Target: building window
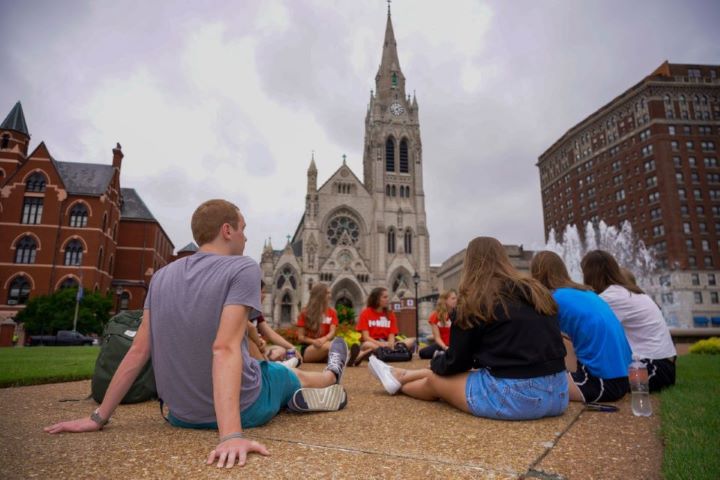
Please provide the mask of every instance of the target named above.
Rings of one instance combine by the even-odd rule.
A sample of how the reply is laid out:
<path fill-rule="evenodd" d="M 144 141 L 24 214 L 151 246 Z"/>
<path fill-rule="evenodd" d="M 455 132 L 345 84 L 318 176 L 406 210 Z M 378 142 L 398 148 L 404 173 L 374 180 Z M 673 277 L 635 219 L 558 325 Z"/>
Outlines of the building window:
<path fill-rule="evenodd" d="M 276 286 L 278 290 L 282 288 L 286 283 L 289 283 L 292 289 L 296 289 L 297 285 L 296 279 L 291 268 L 289 267 L 284 267 L 281 273 L 276 282 Z"/>
<path fill-rule="evenodd" d="M 10 136 L 9 134 L 4 134 L 0 143 L 0 149 L 5 149 L 9 148 L 9 144 Z"/>
<path fill-rule="evenodd" d="M 715 286 L 716 284 L 716 277 L 714 273 L 711 273 L 707 275 L 708 283 L 709 286 Z"/>
<path fill-rule="evenodd" d="M 690 141 L 687 141 L 686 144 L 686 149 L 689 150 L 694 150 L 694 142 Z"/>
<path fill-rule="evenodd" d="M 692 234 L 692 230 L 691 225 L 689 222 L 684 222 L 683 225 L 683 233 L 688 234 Z"/>
<path fill-rule="evenodd" d="M 700 285 L 699 274 L 695 273 L 691 274 L 691 283 L 693 286 L 697 286 Z"/>
<path fill-rule="evenodd" d="M 27 179 L 26 184 L 26 192 L 45 192 L 46 188 L 46 179 L 44 175 L 39 172 L 35 172 Z"/>
<path fill-rule="evenodd" d="M 718 292 L 710 292 L 710 303 L 714 304 L 718 304 L 719 303 Z"/>
<path fill-rule="evenodd" d="M 701 304 L 703 303 L 702 292 L 696 291 L 697 292 L 693 292 L 694 296 L 694 303 L 697 304 Z"/>
<path fill-rule="evenodd" d="M 408 143 L 406 139 L 403 139 L 400 144 L 400 173 L 408 173 L 409 171 Z"/>
<path fill-rule="evenodd" d="M 668 128 L 668 133 L 671 135 L 675 135 L 676 133 L 676 131 L 675 126 L 671 125 L 669 125 Z"/>
<path fill-rule="evenodd" d="M 387 238 L 387 252 L 393 254 L 395 253 L 396 249 L 396 236 L 395 229 L 392 227 L 388 229 Z"/>
<path fill-rule="evenodd" d="M 650 188 L 658 186 L 657 185 L 657 178 L 656 176 L 653 176 L 646 178 L 646 188 Z"/>
<path fill-rule="evenodd" d="M 283 296 L 281 301 L 281 305 L 280 320 L 281 324 L 287 324 L 292 323 L 292 301 L 291 297 L 287 291 Z"/>
<path fill-rule="evenodd" d="M 329 243 L 333 246 L 340 244 L 345 245 L 354 245 L 358 243 L 360 231 L 358 225 L 354 220 L 347 216 L 339 216 L 332 219 L 329 223 L 327 227 L 326 233 Z M 394 197 L 394 185 L 392 190 L 393 195 Z"/>
<path fill-rule="evenodd" d="M 661 236 L 665 234 L 663 225 L 656 225 L 652 227 L 653 233 L 653 235 L 657 237 L 657 236 Z"/>
<path fill-rule="evenodd" d="M 689 250 L 694 250 L 694 240 L 692 239 L 686 239 L 686 248 Z"/>
<path fill-rule="evenodd" d="M 389 137 L 386 141 L 386 171 L 391 172 L 395 172 L 395 143 L 393 138 Z"/>
<path fill-rule="evenodd" d="M 73 207 L 70 212 L 70 219 L 69 226 L 82 228 L 87 226 L 88 214 L 88 210 L 84 203 L 76 203 Z"/>
<path fill-rule="evenodd" d="M 404 249 L 406 254 L 412 254 L 412 232 L 409 228 L 405 231 L 404 238 Z"/>
<path fill-rule="evenodd" d="M 102 247 L 99 249 L 98 262 L 97 268 L 100 270 L 102 270 L 104 257 L 104 252 Z"/>
<path fill-rule="evenodd" d="M 710 168 L 714 168 L 718 166 L 717 158 L 711 157 L 705 157 L 704 159 L 704 163 L 706 167 Z"/>
<path fill-rule="evenodd" d="M 127 310 L 129 307 L 130 296 L 129 292 L 125 291 L 123 291 L 120 297 L 120 304 L 119 306 L 120 310 Z"/>
<path fill-rule="evenodd" d="M 648 194 L 648 201 L 649 203 L 653 203 L 659 201 L 659 196 L 660 196 L 659 192 L 650 192 L 652 193 Z"/>
<path fill-rule="evenodd" d="M 72 239 L 66 246 L 65 250 L 64 265 L 68 265 L 72 266 L 77 265 L 81 265 L 84 250 L 81 242 L 77 239 Z"/>
<path fill-rule="evenodd" d="M 671 147 L 672 151 L 678 151 L 679 149 L 679 145 L 677 141 L 671 141 Z"/>
<path fill-rule="evenodd" d="M 674 166 L 677 168 L 681 167 L 681 158 L 682 157 L 674 156 L 672 157 Z"/>
<path fill-rule="evenodd" d="M 690 267 L 695 268 L 697 265 L 697 260 L 695 256 L 690 256 L 688 259 L 688 263 Z"/>
<path fill-rule="evenodd" d="M 109 259 L 108 272 L 108 273 L 111 277 L 113 274 L 113 269 L 114 257 L 112 254 Z"/>
<path fill-rule="evenodd" d="M 24 264 L 31 264 L 35 263 L 37 246 L 35 239 L 27 234 L 19 240 L 15 245 L 16 250 L 15 259 L 15 263 Z"/>
<path fill-rule="evenodd" d="M 78 281 L 73 277 L 68 277 L 63 280 L 59 287 L 60 290 L 72 288 L 77 288 L 78 286 Z"/>
<path fill-rule="evenodd" d="M 22 305 L 27 302 L 31 289 L 30 284 L 25 276 L 21 275 L 16 277 L 11 283 L 8 292 L 8 298 L 7 305 Z"/>
<path fill-rule="evenodd" d="M 707 267 L 712 267 L 713 263 L 712 260 L 712 256 L 705 256 L 704 259 L 704 266 Z"/>
<path fill-rule="evenodd" d="M 43 208 L 43 199 L 36 197 L 25 197 L 24 199 L 22 216 L 21 223 L 24 224 L 37 224 L 41 223 Z"/>
<path fill-rule="evenodd" d="M 397 192 L 396 187 L 395 185 L 391 185 L 391 196 L 394 197 L 395 197 Z"/>
<path fill-rule="evenodd" d="M 391 192 L 390 185 L 386 185 L 386 196 L 391 196 Z"/>

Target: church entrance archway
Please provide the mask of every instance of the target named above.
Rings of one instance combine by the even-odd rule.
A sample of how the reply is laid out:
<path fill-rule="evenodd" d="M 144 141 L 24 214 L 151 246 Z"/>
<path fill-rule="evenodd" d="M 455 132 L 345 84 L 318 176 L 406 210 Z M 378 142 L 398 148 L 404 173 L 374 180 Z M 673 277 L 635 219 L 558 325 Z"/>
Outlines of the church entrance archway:
<path fill-rule="evenodd" d="M 332 286 L 331 293 L 331 304 L 335 306 L 336 310 L 340 305 L 354 309 L 356 319 L 364 305 L 365 300 L 363 291 L 356 282 L 348 278 L 340 280 Z"/>

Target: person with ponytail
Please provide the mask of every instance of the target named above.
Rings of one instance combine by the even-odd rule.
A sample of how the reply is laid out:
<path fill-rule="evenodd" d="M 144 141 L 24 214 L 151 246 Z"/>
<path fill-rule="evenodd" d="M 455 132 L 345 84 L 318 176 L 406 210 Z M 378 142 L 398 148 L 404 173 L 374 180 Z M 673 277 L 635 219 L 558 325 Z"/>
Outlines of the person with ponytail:
<path fill-rule="evenodd" d="M 472 240 L 467 247 L 459 288 L 459 296 L 456 319 L 451 326 L 451 343 L 445 354 L 432 358 L 431 369 L 414 370 L 393 368 L 371 355 L 370 370 L 380 381 L 387 392 L 393 395 L 399 391 L 414 398 L 430 401 L 443 400 L 456 408 L 479 417 L 509 420 L 523 420 L 562 415 L 568 405 L 568 386 L 564 360 L 566 352 L 559 327 L 556 304 L 548 290 L 539 282 L 517 271 L 512 265 L 503 245 L 492 237 L 479 237 Z"/>
<path fill-rule="evenodd" d="M 303 344 L 301 348 L 302 361 L 310 363 L 325 362 L 339 322 L 336 311 L 329 306 L 331 292 L 327 284 L 319 283 L 311 289 L 310 296 L 307 306 L 302 310 L 297 320 L 298 334 L 298 341 Z"/>

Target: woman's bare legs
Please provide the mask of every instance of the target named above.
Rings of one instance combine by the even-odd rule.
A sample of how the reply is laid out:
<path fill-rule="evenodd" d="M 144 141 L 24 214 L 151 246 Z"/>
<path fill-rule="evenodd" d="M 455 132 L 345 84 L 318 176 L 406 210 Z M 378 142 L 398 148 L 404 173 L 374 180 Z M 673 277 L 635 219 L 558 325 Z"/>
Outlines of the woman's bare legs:
<path fill-rule="evenodd" d="M 363 342 L 360 347 L 360 351 L 353 366 L 357 366 L 361 364 L 363 360 L 370 356 L 374 351 L 377 348 L 381 346 L 379 343 L 372 340 L 368 340 L 370 341 Z"/>
<path fill-rule="evenodd" d="M 323 362 L 327 360 L 331 342 L 327 341 L 319 348 L 313 345 L 309 345 L 306 349 L 303 355 L 303 361 L 309 363 L 314 363 Z"/>
<path fill-rule="evenodd" d="M 401 392 L 407 395 L 420 400 L 433 401 L 440 399 L 461 410 L 470 413 L 466 397 L 466 385 L 469 373 L 465 373 L 444 377 L 434 374 L 430 369 L 409 370 L 393 368 L 392 372 L 402 385 Z"/>
<path fill-rule="evenodd" d="M 312 372 L 296 369 L 292 369 L 300 381 L 302 387 L 319 388 L 327 387 L 337 383 L 337 377 L 331 370 L 325 370 L 321 372 Z"/>

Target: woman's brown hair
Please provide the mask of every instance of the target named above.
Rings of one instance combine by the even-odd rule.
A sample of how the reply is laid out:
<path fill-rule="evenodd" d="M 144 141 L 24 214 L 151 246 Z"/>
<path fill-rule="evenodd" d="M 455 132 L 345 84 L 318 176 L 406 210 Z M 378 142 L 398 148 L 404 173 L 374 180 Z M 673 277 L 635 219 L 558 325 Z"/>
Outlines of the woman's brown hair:
<path fill-rule="evenodd" d="M 537 280 L 550 290 L 555 290 L 559 288 L 569 288 L 586 291 L 592 289 L 586 285 L 577 283 L 572 280 L 562 259 L 555 253 L 551 251 L 540 251 L 533 257 L 530 268 L 532 277 Z"/>
<path fill-rule="evenodd" d="M 596 293 L 601 293 L 612 285 L 619 285 L 631 292 L 639 294 L 644 294 L 643 290 L 636 285 L 630 282 L 628 278 L 623 274 L 620 267 L 614 257 L 606 251 L 600 250 L 594 250 L 586 254 L 581 261 L 581 266 L 583 273 L 585 284 L 591 286 Z"/>
<path fill-rule="evenodd" d="M 453 294 L 457 295 L 457 293 L 454 289 L 450 289 L 443 292 L 439 297 L 436 305 L 435 312 L 439 321 L 441 326 L 445 326 L 447 322 L 450 313 L 447 306 L 447 299 Z"/>
<path fill-rule="evenodd" d="M 557 313 L 557 306 L 550 293 L 540 282 L 522 274 L 513 267 L 505 250 L 499 241 L 491 237 L 477 237 L 468 244 L 459 286 L 459 298 L 457 310 L 457 324 L 463 328 L 471 328 L 481 323 L 495 320 L 495 309 L 499 305 L 508 313 L 507 303 L 520 300 L 527 302 L 538 312 L 545 315 L 553 315 Z"/>
<path fill-rule="evenodd" d="M 329 288 L 325 283 L 317 283 L 311 290 L 307 306 L 304 311 L 305 317 L 305 328 L 314 333 L 317 333 L 329 306 L 327 295 Z"/>
<path fill-rule="evenodd" d="M 374 310 L 380 309 L 380 299 L 382 295 L 387 289 L 383 287 L 375 287 L 370 293 L 368 297 L 366 306 Z M 383 308 L 383 312 L 387 314 L 389 310 L 388 306 Z"/>

